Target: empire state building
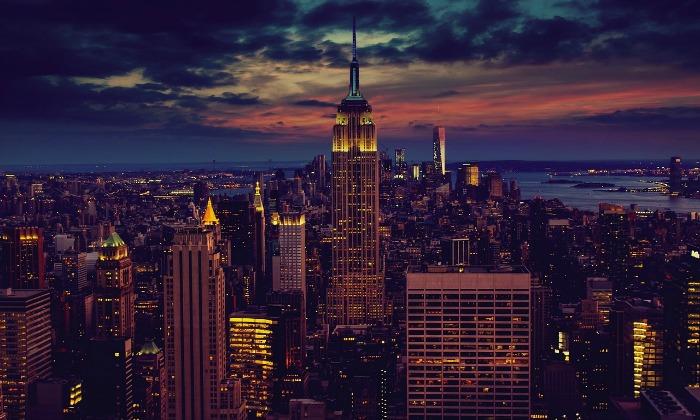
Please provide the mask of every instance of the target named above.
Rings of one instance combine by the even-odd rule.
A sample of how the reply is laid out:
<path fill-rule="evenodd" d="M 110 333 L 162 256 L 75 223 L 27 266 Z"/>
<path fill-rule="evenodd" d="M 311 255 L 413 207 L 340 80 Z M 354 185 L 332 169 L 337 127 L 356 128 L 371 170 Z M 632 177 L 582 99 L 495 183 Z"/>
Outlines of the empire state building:
<path fill-rule="evenodd" d="M 327 300 L 327 321 L 332 327 L 342 324 L 375 324 L 384 320 L 384 284 L 379 255 L 379 178 L 376 128 L 372 116 L 372 108 L 359 90 L 359 65 L 356 53 L 356 39 L 355 24 L 353 20 L 353 53 L 350 69 L 349 91 L 338 107 L 333 132 L 332 155 L 332 213 L 333 239 L 331 280 Z"/>

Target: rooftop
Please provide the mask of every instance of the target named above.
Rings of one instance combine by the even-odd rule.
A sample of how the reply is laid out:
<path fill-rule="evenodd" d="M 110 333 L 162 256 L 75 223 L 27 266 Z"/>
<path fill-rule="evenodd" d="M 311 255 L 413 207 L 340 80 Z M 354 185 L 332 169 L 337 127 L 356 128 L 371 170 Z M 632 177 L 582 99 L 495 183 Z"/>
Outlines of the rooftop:
<path fill-rule="evenodd" d="M 463 266 L 459 265 L 455 266 L 441 265 L 424 265 L 420 266 L 409 266 L 408 271 L 410 273 L 530 273 L 523 265 L 505 266 Z"/>
<path fill-rule="evenodd" d="M 116 247 L 125 246 L 126 244 L 118 234 L 117 232 L 112 232 L 109 236 L 102 244 L 101 246 L 104 247 Z"/>

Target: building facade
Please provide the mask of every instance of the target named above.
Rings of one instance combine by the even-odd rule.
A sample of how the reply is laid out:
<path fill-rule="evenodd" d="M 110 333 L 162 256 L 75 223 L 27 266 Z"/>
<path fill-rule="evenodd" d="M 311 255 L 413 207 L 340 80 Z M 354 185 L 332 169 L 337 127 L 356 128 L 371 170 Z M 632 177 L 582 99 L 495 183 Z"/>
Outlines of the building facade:
<path fill-rule="evenodd" d="M 6 288 L 10 287 L 16 289 L 41 289 L 46 288 L 45 271 L 45 260 L 43 246 L 44 237 L 42 229 L 34 227 L 25 227 L 16 226 L 0 228 L 0 287 Z"/>
<path fill-rule="evenodd" d="M 100 337 L 118 337 L 133 338 L 134 330 L 134 314 L 135 296 L 131 261 L 129 257 L 127 245 L 117 233 L 113 232 L 101 245 L 99 251 L 99 256 L 96 266 L 97 281 L 94 295 L 96 323 L 96 335 Z"/>
<path fill-rule="evenodd" d="M 205 220 L 209 225 L 195 226 L 187 225 L 177 226 L 164 274 L 165 355 L 167 374 L 167 419 L 195 419 L 226 418 L 231 409 L 226 404 L 234 399 L 227 393 L 233 392 L 227 384 L 225 327 L 224 276 L 220 263 L 220 253 L 216 246 L 218 230 L 215 220 Z"/>
<path fill-rule="evenodd" d="M 512 267 L 510 271 L 478 267 L 453 267 L 438 266 L 410 269 L 407 276 L 407 336 L 408 352 L 407 375 L 407 418 L 502 418 L 527 419 L 530 414 L 530 274 L 522 267 Z"/>
<path fill-rule="evenodd" d="M 384 317 L 384 286 L 379 254 L 379 175 L 376 128 L 372 116 L 372 108 L 359 91 L 359 65 L 355 51 L 355 33 L 353 27 L 353 57 L 350 67 L 350 77 L 349 92 L 338 107 L 333 134 L 332 157 L 332 264 L 331 281 L 327 298 L 327 321 L 330 325 L 373 323 L 382 322 Z"/>
<path fill-rule="evenodd" d="M 28 405 L 29 388 L 33 382 L 48 378 L 52 371 L 50 304 L 50 295 L 48 290 L 14 290 L 9 288 L 0 290 L 0 383 L 5 412 L 8 419 L 25 419 Z"/>

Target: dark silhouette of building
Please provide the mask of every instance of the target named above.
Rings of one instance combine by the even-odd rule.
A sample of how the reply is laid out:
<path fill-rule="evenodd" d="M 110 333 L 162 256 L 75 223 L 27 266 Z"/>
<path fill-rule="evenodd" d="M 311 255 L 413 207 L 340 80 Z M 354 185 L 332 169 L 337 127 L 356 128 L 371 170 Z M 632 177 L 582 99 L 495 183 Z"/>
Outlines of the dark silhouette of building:
<path fill-rule="evenodd" d="M 672 194 L 677 195 L 682 192 L 682 168 L 681 157 L 675 156 L 670 158 L 669 192 Z"/>
<path fill-rule="evenodd" d="M 89 348 L 83 369 L 84 387 L 84 408 L 86 416 L 90 418 L 134 419 L 133 392 L 133 351 L 131 338 L 124 338 L 107 337 L 90 339 Z"/>
<path fill-rule="evenodd" d="M 46 288 L 44 247 L 44 235 L 42 229 L 35 227 L 8 226 L 10 227 L 0 227 L 0 287 L 10 287 L 16 289 L 41 289 Z"/>
<path fill-rule="evenodd" d="M 165 419 L 167 411 L 166 385 L 167 381 L 164 353 L 152 340 L 148 340 L 136 354 L 133 359 L 134 379 L 134 397 L 135 417 L 141 419 Z"/>
<path fill-rule="evenodd" d="M 665 384 L 672 390 L 678 391 L 687 386 L 700 386 L 700 342 L 699 338 L 700 320 L 700 246 L 689 246 L 688 253 L 673 264 L 670 276 L 664 283 L 664 310 L 665 326 L 664 330 L 665 346 L 664 356 L 665 364 Z"/>

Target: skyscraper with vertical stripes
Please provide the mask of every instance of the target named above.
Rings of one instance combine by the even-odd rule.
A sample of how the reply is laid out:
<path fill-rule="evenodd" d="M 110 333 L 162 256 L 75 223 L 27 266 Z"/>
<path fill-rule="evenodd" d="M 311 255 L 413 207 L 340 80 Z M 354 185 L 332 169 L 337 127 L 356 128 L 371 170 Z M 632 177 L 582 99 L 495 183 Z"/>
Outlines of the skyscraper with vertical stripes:
<path fill-rule="evenodd" d="M 224 273 L 220 263 L 220 251 L 217 246 L 221 234 L 218 220 L 209 201 L 201 225 L 182 225 L 174 227 L 176 231 L 164 274 L 165 352 L 167 375 L 167 418 L 176 420 L 185 419 L 236 419 L 240 410 L 233 406 L 235 383 L 229 381 L 227 371 L 225 299 Z"/>
<path fill-rule="evenodd" d="M 332 236 L 333 245 L 331 282 L 327 298 L 327 321 L 332 326 L 343 324 L 371 324 L 383 321 L 384 284 L 379 255 L 379 177 L 376 127 L 373 120 L 371 106 L 359 91 L 359 63 L 357 59 L 355 25 L 353 20 L 353 53 L 350 69 L 349 91 L 338 107 L 333 132 L 332 155 Z"/>

